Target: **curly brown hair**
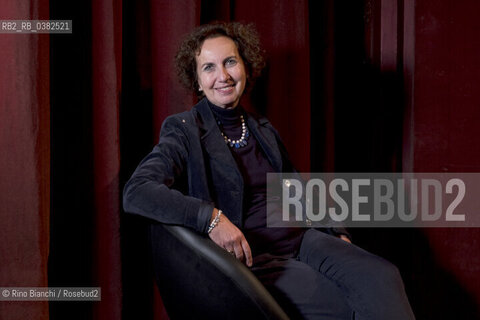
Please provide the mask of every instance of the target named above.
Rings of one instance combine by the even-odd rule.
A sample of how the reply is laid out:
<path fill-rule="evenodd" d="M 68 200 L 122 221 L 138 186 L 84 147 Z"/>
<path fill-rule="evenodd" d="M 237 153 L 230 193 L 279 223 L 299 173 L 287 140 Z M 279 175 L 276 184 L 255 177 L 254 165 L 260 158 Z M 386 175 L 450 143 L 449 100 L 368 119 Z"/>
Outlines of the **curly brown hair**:
<path fill-rule="evenodd" d="M 194 90 L 200 98 L 204 94 L 199 89 L 197 80 L 196 61 L 196 56 L 200 54 L 201 47 L 206 39 L 222 36 L 230 37 L 235 43 L 246 68 L 247 76 L 247 87 L 251 85 L 255 78 L 259 76 L 265 65 L 265 60 L 257 32 L 253 24 L 244 24 L 237 22 L 216 22 L 199 26 L 185 37 L 178 50 L 175 57 L 175 65 L 178 77 L 182 85 L 190 90 Z"/>

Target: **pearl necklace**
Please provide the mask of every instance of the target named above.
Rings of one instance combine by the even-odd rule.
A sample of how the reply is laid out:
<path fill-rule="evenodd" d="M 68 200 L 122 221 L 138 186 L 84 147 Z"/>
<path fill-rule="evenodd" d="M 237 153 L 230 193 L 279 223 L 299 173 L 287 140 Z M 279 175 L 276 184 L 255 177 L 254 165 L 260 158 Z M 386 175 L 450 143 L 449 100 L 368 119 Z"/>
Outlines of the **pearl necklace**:
<path fill-rule="evenodd" d="M 238 148 L 245 147 L 248 143 L 249 132 L 244 119 L 243 115 L 240 115 L 242 129 L 242 133 L 240 138 L 236 140 L 233 140 L 227 137 L 225 133 L 221 130 L 222 125 L 220 121 L 220 120 L 217 119 L 217 123 L 219 124 L 221 134 L 226 144 L 231 147 Z"/>

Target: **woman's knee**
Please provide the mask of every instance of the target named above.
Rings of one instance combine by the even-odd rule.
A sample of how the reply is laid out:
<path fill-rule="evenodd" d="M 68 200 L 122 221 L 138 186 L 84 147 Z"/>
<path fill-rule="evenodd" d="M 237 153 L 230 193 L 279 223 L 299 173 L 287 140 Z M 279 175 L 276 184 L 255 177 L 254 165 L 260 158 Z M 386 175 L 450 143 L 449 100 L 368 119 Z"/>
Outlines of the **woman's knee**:
<path fill-rule="evenodd" d="M 381 286 L 388 284 L 393 285 L 403 285 L 403 284 L 399 270 L 395 265 L 388 261 L 380 257 L 372 255 L 367 258 L 361 260 L 364 261 L 358 261 L 357 275 L 367 280 L 372 284 L 376 283 Z"/>

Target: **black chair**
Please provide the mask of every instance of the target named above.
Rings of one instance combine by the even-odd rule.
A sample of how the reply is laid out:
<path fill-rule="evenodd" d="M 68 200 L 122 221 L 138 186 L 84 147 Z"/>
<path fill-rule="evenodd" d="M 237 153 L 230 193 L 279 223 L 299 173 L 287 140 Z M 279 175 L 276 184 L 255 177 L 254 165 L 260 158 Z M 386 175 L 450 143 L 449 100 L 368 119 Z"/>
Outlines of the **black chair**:
<path fill-rule="evenodd" d="M 154 224 L 151 228 L 151 235 L 154 269 L 156 279 L 164 305 L 171 320 L 184 319 L 289 319 L 286 314 L 265 288 L 247 267 L 207 238 L 187 228 L 176 226 L 160 224 Z"/>

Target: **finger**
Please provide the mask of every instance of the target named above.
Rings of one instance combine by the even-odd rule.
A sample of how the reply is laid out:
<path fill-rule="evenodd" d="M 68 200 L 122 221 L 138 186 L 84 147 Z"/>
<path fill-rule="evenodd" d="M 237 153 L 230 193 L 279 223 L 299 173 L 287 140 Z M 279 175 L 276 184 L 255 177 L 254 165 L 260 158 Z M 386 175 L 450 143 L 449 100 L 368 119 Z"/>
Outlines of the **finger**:
<path fill-rule="evenodd" d="M 244 258 L 244 255 L 242 247 L 239 243 L 238 245 L 234 246 L 234 256 L 239 260 L 243 262 Z"/>
<path fill-rule="evenodd" d="M 246 265 L 249 267 L 251 267 L 253 263 L 253 261 L 251 249 L 246 239 L 243 239 L 242 244 L 242 246 L 245 258 Z"/>
<path fill-rule="evenodd" d="M 225 248 L 226 251 L 233 256 L 237 255 L 235 254 L 235 250 L 233 248 L 231 249 L 227 249 Z"/>

